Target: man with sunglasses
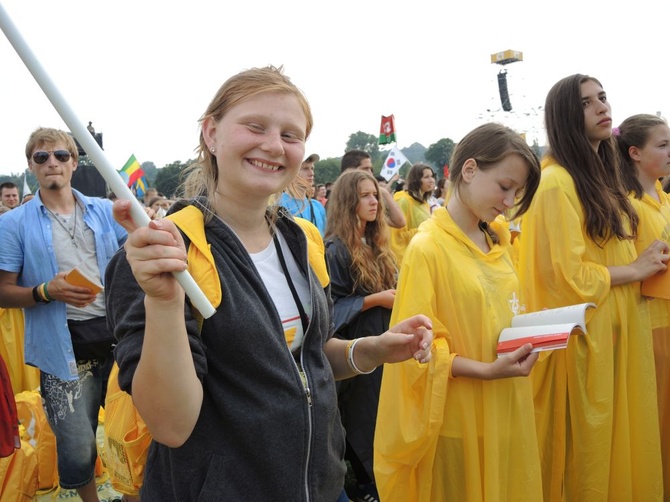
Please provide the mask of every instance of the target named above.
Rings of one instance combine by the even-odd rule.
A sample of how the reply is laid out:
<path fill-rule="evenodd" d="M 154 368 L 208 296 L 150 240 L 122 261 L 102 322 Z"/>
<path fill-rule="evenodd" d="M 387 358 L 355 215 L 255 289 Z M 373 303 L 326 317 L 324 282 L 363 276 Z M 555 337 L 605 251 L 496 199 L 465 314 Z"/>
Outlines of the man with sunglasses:
<path fill-rule="evenodd" d="M 112 347 L 113 336 L 106 325 L 104 291 L 96 295 L 88 288 L 69 284 L 65 277 L 67 272 L 76 267 L 86 275 L 102 283 L 106 266 L 113 255 L 126 240 L 127 232 L 113 219 L 111 202 L 107 199 L 88 197 L 72 188 L 71 180 L 78 163 L 78 150 L 72 137 L 65 131 L 41 127 L 31 134 L 25 150 L 29 168 L 38 179 L 39 189 L 32 200 L 0 217 L 0 308 L 23 308 L 25 313 L 25 362 L 40 369 L 40 385 L 46 413 L 57 440 L 58 467 L 61 488 L 76 489 L 83 502 L 98 501 L 94 472 L 97 454 L 95 434 L 99 407 L 104 403 L 107 381 L 113 360 Z"/>

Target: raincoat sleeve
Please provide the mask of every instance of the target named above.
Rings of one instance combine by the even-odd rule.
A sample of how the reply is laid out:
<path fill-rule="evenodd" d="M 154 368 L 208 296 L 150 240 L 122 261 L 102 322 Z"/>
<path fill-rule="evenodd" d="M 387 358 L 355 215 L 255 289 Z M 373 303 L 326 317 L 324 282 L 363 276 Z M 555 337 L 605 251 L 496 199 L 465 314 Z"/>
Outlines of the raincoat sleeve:
<path fill-rule="evenodd" d="M 395 200 L 405 216 L 406 224 L 403 228 L 391 229 L 394 235 L 398 245 L 406 248 L 414 234 L 417 232 L 417 228 L 412 226 L 411 223 L 414 219 L 412 214 L 414 209 L 411 200 L 406 197 L 402 197 Z"/>
<path fill-rule="evenodd" d="M 362 312 L 364 296 L 354 294 L 353 281 L 351 275 L 351 259 L 348 251 L 343 243 L 338 239 L 326 241 L 326 255 L 330 272 L 331 288 L 331 295 L 334 305 L 334 318 L 335 332 L 338 332 L 355 320 Z"/>
<path fill-rule="evenodd" d="M 401 267 L 405 251 L 411 240 L 418 230 L 418 222 L 424 220 L 416 211 L 421 211 L 420 207 L 404 192 L 399 192 L 394 199 L 405 216 L 406 224 L 402 228 L 390 228 L 391 241 L 390 239 L 391 248 L 395 255 L 398 265 Z"/>
<path fill-rule="evenodd" d="M 456 354 L 451 354 L 446 336 L 446 328 L 439 321 L 438 308 L 432 283 L 435 276 L 434 260 L 425 255 L 431 250 L 423 246 L 421 241 L 409 246 L 402 266 L 390 325 L 416 314 L 424 314 L 431 318 L 433 324 L 434 338 L 431 361 L 425 365 L 413 360 L 385 365 L 383 375 L 375 436 L 374 470 L 381 500 L 389 501 L 419 500 L 425 491 L 417 477 L 417 471 L 430 472 L 440 429 L 442 425 L 451 364 Z"/>
<path fill-rule="evenodd" d="M 610 275 L 607 267 L 588 258 L 588 245 L 584 229 L 584 215 L 572 180 L 566 170 L 557 166 L 551 166 L 545 170 L 540 188 L 536 194 L 530 209 L 524 216 L 521 223 L 519 273 L 531 311 L 588 302 L 600 305 L 604 303 L 610 290 Z M 587 322 L 593 314 L 592 309 L 587 315 Z"/>

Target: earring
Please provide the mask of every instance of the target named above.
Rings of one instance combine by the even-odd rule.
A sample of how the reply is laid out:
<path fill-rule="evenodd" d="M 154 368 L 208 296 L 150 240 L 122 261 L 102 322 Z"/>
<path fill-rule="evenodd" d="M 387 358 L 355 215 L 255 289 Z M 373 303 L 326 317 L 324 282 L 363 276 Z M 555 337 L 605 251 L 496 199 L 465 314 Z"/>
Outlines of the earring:
<path fill-rule="evenodd" d="M 213 155 L 214 154 L 216 150 L 215 147 L 210 147 L 210 151 Z"/>

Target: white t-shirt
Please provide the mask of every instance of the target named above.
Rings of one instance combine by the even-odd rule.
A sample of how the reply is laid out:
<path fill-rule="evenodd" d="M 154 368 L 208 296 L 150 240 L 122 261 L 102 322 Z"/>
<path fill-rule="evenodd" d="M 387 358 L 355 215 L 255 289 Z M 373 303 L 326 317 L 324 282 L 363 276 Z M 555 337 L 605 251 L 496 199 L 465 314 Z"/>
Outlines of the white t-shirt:
<path fill-rule="evenodd" d="M 281 265 L 274 241 L 271 241 L 267 248 L 257 253 L 250 253 L 251 258 L 255 265 L 272 299 L 282 321 L 285 337 L 291 352 L 297 351 L 302 344 L 304 334 L 299 312 Z M 312 315 L 311 300 L 308 280 L 302 274 L 283 236 L 277 230 L 277 235 L 290 276 L 308 318 Z"/>

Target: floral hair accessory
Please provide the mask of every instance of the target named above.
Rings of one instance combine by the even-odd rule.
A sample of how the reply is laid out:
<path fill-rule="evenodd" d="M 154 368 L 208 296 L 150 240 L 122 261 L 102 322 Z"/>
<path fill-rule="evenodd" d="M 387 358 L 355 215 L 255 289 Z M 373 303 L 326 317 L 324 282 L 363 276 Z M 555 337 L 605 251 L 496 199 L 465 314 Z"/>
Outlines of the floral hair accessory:
<path fill-rule="evenodd" d="M 612 130 L 612 135 L 616 137 L 620 136 L 621 132 L 619 128 L 618 127 L 614 127 Z"/>

